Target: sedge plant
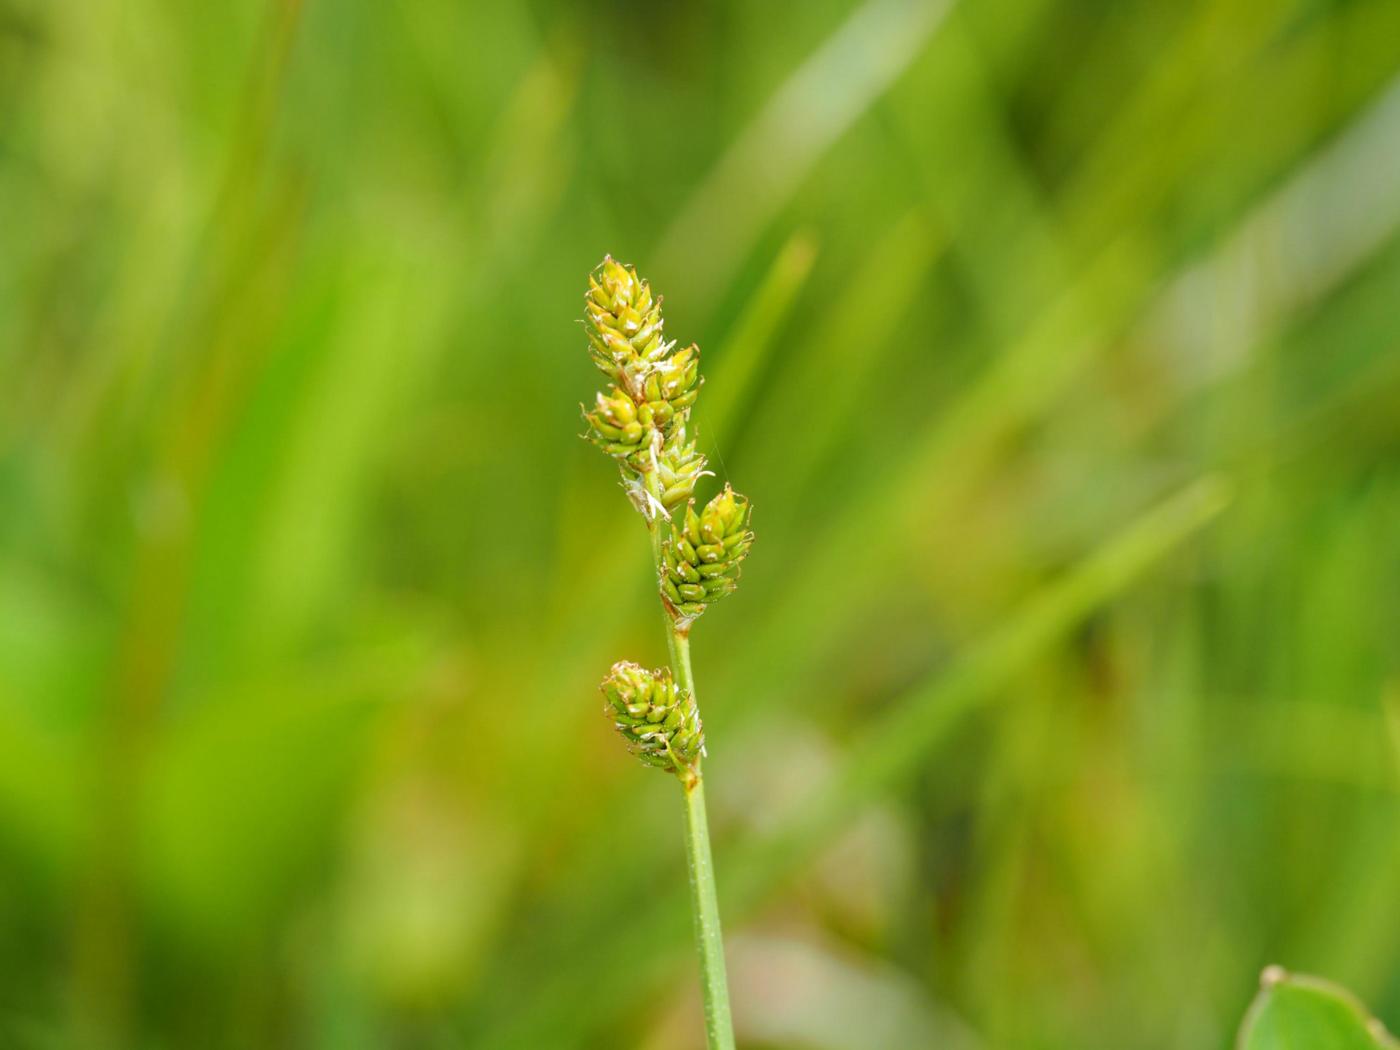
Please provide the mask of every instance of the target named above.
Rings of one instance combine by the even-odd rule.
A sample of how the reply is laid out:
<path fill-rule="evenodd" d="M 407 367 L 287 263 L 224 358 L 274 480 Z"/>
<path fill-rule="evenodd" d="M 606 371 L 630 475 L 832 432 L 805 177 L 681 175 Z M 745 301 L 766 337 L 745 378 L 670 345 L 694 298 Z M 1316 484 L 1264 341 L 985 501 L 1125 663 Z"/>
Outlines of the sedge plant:
<path fill-rule="evenodd" d="M 690 414 L 700 392 L 699 349 L 693 344 L 681 349 L 665 338 L 661 300 L 634 269 L 607 257 L 590 276 L 584 318 L 591 358 L 610 384 L 584 413 L 588 439 L 617 462 L 625 491 L 648 527 L 670 664 L 653 670 L 627 660 L 616 663 L 602 682 L 605 712 L 636 758 L 679 779 L 685 801 L 686 847 L 697 950 L 701 973 L 709 1050 L 732 1050 L 734 1045 L 717 897 L 706 815 L 702 761 L 706 752 L 689 646 L 691 626 L 711 604 L 735 590 L 741 565 L 751 546 L 750 507 L 728 484 L 699 510 L 693 495 L 698 479 L 709 474 L 691 433 Z"/>

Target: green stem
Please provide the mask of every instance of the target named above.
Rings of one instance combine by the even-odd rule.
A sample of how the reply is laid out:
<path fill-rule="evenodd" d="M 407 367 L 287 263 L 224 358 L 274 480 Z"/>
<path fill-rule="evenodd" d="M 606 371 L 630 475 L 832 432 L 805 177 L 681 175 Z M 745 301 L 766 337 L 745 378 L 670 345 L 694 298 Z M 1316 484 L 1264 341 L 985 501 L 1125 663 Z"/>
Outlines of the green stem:
<path fill-rule="evenodd" d="M 700 964 L 708 1050 L 734 1050 L 735 1046 L 714 870 L 710 845 L 702 773 L 698 760 L 689 775 L 681 777 L 686 806 L 686 851 L 696 944 Z M 668 611 L 663 607 L 670 664 L 677 683 L 698 702 L 690 656 L 688 632 L 677 628 Z M 661 545 L 662 520 L 655 513 L 649 522 L 654 561 L 659 581 L 663 568 Z M 645 477 L 646 490 L 659 501 L 659 488 L 654 470 Z"/>
<path fill-rule="evenodd" d="M 697 769 L 695 777 L 684 785 L 687 821 L 687 855 L 695 934 L 701 969 L 707 1039 L 710 1050 L 734 1050 L 735 1044 L 727 984 L 726 969 L 713 865 L 710 850 L 703 781 Z"/>

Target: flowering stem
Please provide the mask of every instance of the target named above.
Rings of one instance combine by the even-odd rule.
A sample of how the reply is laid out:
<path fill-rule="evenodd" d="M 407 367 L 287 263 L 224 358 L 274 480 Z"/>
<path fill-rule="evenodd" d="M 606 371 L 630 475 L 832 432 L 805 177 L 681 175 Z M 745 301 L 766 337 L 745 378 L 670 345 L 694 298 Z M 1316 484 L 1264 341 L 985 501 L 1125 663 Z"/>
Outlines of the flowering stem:
<path fill-rule="evenodd" d="M 735 1046 L 715 877 L 710 844 L 702 774 L 699 759 L 681 777 L 686 807 L 686 850 L 695 937 L 701 972 L 708 1050 L 734 1050 Z M 696 696 L 694 677 L 691 664 L 688 631 L 677 628 L 669 613 L 662 607 L 672 672 L 678 685 L 692 697 Z M 662 572 L 661 533 L 664 521 L 654 513 L 649 522 L 654 558 L 659 576 Z M 646 475 L 645 486 L 652 497 L 660 497 L 654 470 Z"/>
<path fill-rule="evenodd" d="M 701 969 L 707 1037 L 710 1050 L 734 1050 L 735 1045 L 728 994 L 725 962 L 715 880 L 710 848 L 702 778 L 697 769 L 695 777 L 684 784 L 687 822 L 687 855 L 695 934 Z"/>
<path fill-rule="evenodd" d="M 693 344 L 679 351 L 664 337 L 661 301 L 634 269 L 608 257 L 590 275 L 584 303 L 590 357 L 610 381 L 607 389 L 596 394 L 592 410 L 582 410 L 589 429 L 585 437 L 618 462 L 627 494 L 648 525 L 671 666 L 650 670 L 630 661 L 616 661 L 601 684 L 606 714 L 642 763 L 677 775 L 685 794 L 687 858 L 709 1050 L 735 1050 L 701 769 L 705 746 L 689 651 L 689 626 L 714 602 L 733 592 L 752 541 L 749 501 L 728 484 L 698 511 L 693 493 L 697 479 L 710 473 L 685 428 L 700 390 L 699 348 Z"/>

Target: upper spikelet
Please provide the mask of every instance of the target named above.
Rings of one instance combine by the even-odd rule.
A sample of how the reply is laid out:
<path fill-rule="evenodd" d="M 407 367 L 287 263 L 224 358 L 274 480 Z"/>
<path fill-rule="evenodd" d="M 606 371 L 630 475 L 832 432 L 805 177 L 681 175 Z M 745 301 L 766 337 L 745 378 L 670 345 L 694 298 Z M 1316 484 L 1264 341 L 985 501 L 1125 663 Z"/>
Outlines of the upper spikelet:
<path fill-rule="evenodd" d="M 658 457 L 677 432 L 683 436 L 685 424 L 703 381 L 699 372 L 699 348 L 693 344 L 676 352 L 674 343 L 663 340 L 660 301 L 633 268 L 618 263 L 608 256 L 590 276 L 584 311 L 590 353 L 596 365 L 614 381 L 607 392 L 597 394 L 592 410 L 583 412 L 589 427 L 588 438 L 636 474 L 644 474 L 658 465 Z"/>
<path fill-rule="evenodd" d="M 588 333 L 590 352 L 597 366 L 620 386 L 640 398 L 642 382 L 655 364 L 667 356 L 673 344 L 666 344 L 660 297 L 653 297 L 649 284 L 638 276 L 635 268 L 622 265 L 608 256 L 589 277 L 589 287 L 585 300 L 585 323 Z"/>

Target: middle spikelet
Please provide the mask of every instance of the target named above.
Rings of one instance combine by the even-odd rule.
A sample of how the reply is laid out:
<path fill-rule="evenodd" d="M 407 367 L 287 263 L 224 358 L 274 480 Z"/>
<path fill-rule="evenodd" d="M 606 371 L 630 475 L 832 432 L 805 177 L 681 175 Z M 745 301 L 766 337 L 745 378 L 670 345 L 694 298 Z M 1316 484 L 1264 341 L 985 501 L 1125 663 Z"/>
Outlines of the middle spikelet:
<path fill-rule="evenodd" d="M 703 613 L 709 604 L 730 593 L 736 588 L 742 562 L 752 544 L 753 534 L 749 529 L 750 509 L 749 502 L 726 485 L 697 515 L 693 499 L 687 504 L 685 516 L 673 518 L 662 551 L 664 564 L 661 579 L 661 591 L 670 613 L 679 625 L 686 626 Z"/>

